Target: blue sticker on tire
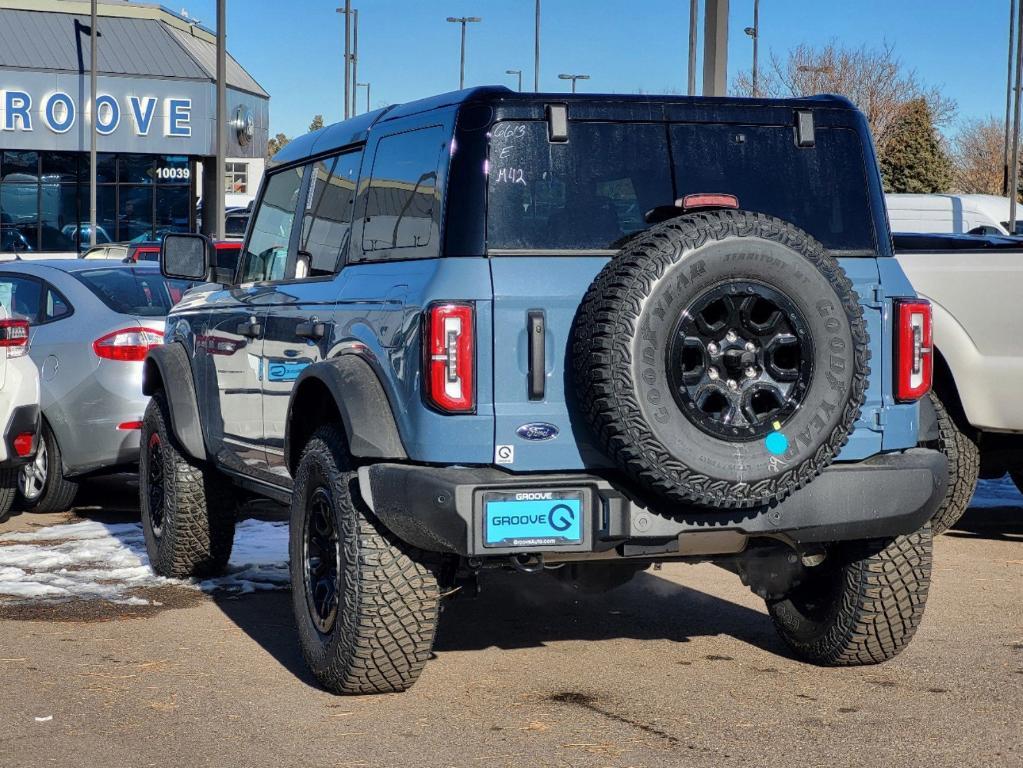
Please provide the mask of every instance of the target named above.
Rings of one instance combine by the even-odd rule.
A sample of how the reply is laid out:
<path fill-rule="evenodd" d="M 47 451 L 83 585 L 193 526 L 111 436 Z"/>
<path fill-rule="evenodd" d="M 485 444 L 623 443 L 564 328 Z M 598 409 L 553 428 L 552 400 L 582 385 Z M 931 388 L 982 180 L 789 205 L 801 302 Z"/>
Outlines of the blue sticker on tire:
<path fill-rule="evenodd" d="M 583 539 L 583 507 L 581 495 L 550 492 L 501 493 L 502 498 L 485 498 L 484 503 L 484 547 L 543 547 L 572 545 L 581 543 Z"/>

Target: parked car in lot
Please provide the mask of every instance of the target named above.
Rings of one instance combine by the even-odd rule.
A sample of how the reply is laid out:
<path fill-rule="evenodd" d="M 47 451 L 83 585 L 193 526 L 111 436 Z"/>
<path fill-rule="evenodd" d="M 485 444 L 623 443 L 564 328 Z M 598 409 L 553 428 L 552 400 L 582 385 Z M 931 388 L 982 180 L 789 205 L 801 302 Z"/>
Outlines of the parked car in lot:
<path fill-rule="evenodd" d="M 0 424 L 3 428 L 0 444 L 0 522 L 7 520 L 17 495 L 19 474 L 23 465 L 32 460 L 38 447 L 39 424 L 39 374 L 28 355 L 29 325 L 25 320 L 11 317 L 10 309 L 15 296 L 0 284 Z"/>
<path fill-rule="evenodd" d="M 934 389 L 921 415 L 933 421 L 939 431 L 932 442 L 948 455 L 950 475 L 946 496 L 934 518 L 933 531 L 940 533 L 955 524 L 967 509 L 979 478 L 998 478 L 1008 473 L 1023 492 L 1023 409 L 1019 384 L 1023 379 L 1023 310 L 1020 303 L 1023 268 L 1023 240 L 1011 237 L 968 235 L 894 234 L 897 259 L 922 297 L 931 301 L 934 313 Z"/>
<path fill-rule="evenodd" d="M 263 181 L 234 280 L 195 289 L 169 313 L 165 345 L 151 350 L 145 364 L 140 498 L 147 549 L 156 572 L 178 577 L 214 574 L 226 566 L 232 546 L 238 488 L 290 503 L 293 604 L 303 654 L 320 683 L 339 694 L 403 690 L 415 681 L 431 652 L 441 595 L 493 568 L 542 571 L 605 590 L 664 560 L 711 560 L 735 571 L 763 599 L 780 635 L 801 658 L 824 665 L 870 664 L 890 659 L 908 643 L 920 621 L 931 575 L 930 519 L 945 490 L 946 460 L 938 450 L 919 446 L 919 405 L 931 385 L 930 314 L 893 258 L 879 174 L 865 119 L 847 100 L 834 97 L 782 100 L 523 94 L 481 87 L 370 113 L 295 140 L 277 154 Z M 198 281 L 210 276 L 212 245 L 199 235 L 168 235 L 160 259 L 165 274 Z"/>
<path fill-rule="evenodd" d="M 142 363 L 147 351 L 162 342 L 165 315 L 190 284 L 163 278 L 156 264 L 132 266 L 77 259 L 15 262 L 0 265 L 0 297 L 9 296 L 11 316 L 31 326 L 30 358 L 41 374 L 41 441 L 33 461 L 21 469 L 19 486 L 26 505 L 38 511 L 55 511 L 70 507 L 81 477 L 132 466 L 138 462 L 140 426 L 148 399 L 141 393 Z"/>
<path fill-rule="evenodd" d="M 900 233 L 1009 235 L 1010 200 L 1006 197 L 981 194 L 923 194 L 889 193 L 885 197 L 892 232 Z M 1014 234 L 1023 234 L 1023 209 L 1021 209 Z"/>
<path fill-rule="evenodd" d="M 159 262 L 160 243 L 153 241 L 133 241 L 124 243 L 109 243 L 92 247 L 83 253 L 80 258 L 89 260 L 96 259 L 113 259 L 128 263 L 135 263 L 141 261 Z"/>

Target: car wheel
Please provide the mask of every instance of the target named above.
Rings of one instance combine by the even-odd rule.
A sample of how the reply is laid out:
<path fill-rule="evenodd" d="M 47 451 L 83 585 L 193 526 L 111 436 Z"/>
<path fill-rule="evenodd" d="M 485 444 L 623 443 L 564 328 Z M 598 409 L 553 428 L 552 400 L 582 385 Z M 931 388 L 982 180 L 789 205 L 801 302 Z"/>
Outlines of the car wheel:
<path fill-rule="evenodd" d="M 319 428 L 304 449 L 297 469 L 291 508 L 290 539 L 290 562 L 293 604 L 303 655 L 318 681 L 328 690 L 342 695 L 405 691 L 416 681 L 430 656 L 439 614 L 439 593 L 437 579 L 419 552 L 403 544 L 375 520 L 359 496 L 357 475 L 341 434 L 333 425 Z"/>
<path fill-rule="evenodd" d="M 0 469 L 0 523 L 6 522 L 9 518 L 17 494 L 18 486 L 19 470 L 15 468 L 8 469 Z"/>
<path fill-rule="evenodd" d="M 946 406 L 935 393 L 929 395 L 939 429 L 937 449 L 944 453 L 948 462 L 948 483 L 945 495 L 932 519 L 932 535 L 940 535 L 956 524 L 968 508 L 977 484 L 980 468 L 980 454 L 978 446 L 971 436 L 960 430 Z"/>
<path fill-rule="evenodd" d="M 768 602 L 769 613 L 779 634 L 795 653 L 811 663 L 826 666 L 847 666 L 879 663 L 893 658 L 909 643 L 922 619 L 931 576 L 932 552 L 932 533 L 928 525 L 917 532 L 896 538 L 881 545 L 853 544 L 836 547 L 822 564 L 809 570 L 804 581 L 781 600 Z"/>
<path fill-rule="evenodd" d="M 676 504 L 697 504 L 722 509 L 752 508 L 777 502 L 812 481 L 832 462 L 851 434 L 865 396 L 870 350 L 859 299 L 841 265 L 814 238 L 791 224 L 766 215 L 737 211 L 685 214 L 649 229 L 629 242 L 611 259 L 587 291 L 576 320 L 572 348 L 575 383 L 582 409 L 605 453 L 637 483 Z"/>
<path fill-rule="evenodd" d="M 64 477 L 61 452 L 55 435 L 44 420 L 41 432 L 41 438 L 35 457 L 20 468 L 18 480 L 18 490 L 25 509 L 39 513 L 61 512 L 71 508 L 78 490 L 78 483 Z"/>
<path fill-rule="evenodd" d="M 181 451 L 169 429 L 168 406 L 164 392 L 158 392 L 151 398 L 143 420 L 139 471 L 141 517 L 148 556 L 154 571 L 163 576 L 181 578 L 214 576 L 223 572 L 228 563 L 233 543 L 236 520 L 236 499 L 232 483 L 213 468 L 190 461 Z"/>

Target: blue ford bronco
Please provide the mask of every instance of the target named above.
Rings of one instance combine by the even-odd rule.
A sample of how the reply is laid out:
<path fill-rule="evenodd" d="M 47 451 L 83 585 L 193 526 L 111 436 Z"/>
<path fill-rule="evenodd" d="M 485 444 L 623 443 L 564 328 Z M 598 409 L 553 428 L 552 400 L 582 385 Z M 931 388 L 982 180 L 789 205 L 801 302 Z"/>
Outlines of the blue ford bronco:
<path fill-rule="evenodd" d="M 302 651 L 319 682 L 338 694 L 398 691 L 413 685 L 430 654 L 443 595 L 471 587 L 488 568 L 546 571 L 590 589 L 610 590 L 654 563 L 709 560 L 733 571 L 766 602 L 773 622 L 794 653 L 818 665 L 869 664 L 890 659 L 909 642 L 922 617 L 931 571 L 930 519 L 946 487 L 946 461 L 939 452 L 918 447 L 935 425 L 921 422 L 918 401 L 931 387 L 930 315 L 893 258 L 879 172 L 865 119 L 848 101 L 830 96 L 788 100 L 527 94 L 486 86 L 372 112 L 301 137 L 277 154 L 263 181 L 235 271 L 218 268 L 215 251 L 201 235 L 168 235 L 160 258 L 165 275 L 209 282 L 192 290 L 167 318 L 165 341 L 145 362 L 145 392 L 152 397 L 142 430 L 141 507 L 148 553 L 156 572 L 177 578 L 215 574 L 229 563 L 238 500 L 254 494 L 289 503 L 293 603 Z"/>

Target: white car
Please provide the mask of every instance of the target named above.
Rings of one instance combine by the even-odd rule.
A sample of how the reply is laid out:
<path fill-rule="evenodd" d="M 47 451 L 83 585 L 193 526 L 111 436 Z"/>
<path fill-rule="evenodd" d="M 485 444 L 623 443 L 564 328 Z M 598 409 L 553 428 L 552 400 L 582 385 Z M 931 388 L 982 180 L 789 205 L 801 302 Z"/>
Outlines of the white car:
<path fill-rule="evenodd" d="M 0 290 L 0 422 L 4 429 L 0 445 L 0 524 L 7 519 L 19 490 L 19 479 L 22 466 L 30 463 L 36 455 L 40 425 L 40 393 L 39 374 L 35 364 L 29 356 L 29 323 L 24 320 L 10 318 L 9 306 L 12 296 L 5 296 Z"/>
<path fill-rule="evenodd" d="M 1009 235 L 1010 198 L 981 194 L 901 194 L 891 193 L 885 195 L 891 231 L 897 233 L 972 234 L 987 235 Z M 1015 234 L 1023 234 L 1023 206 L 1019 206 Z"/>

